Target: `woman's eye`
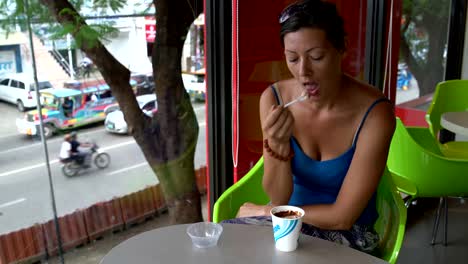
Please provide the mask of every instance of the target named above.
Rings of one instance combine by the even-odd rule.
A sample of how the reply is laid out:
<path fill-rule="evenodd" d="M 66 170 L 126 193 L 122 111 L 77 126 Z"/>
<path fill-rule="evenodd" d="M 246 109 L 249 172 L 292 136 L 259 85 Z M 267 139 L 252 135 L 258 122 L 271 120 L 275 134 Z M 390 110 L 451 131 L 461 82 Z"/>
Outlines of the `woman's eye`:
<path fill-rule="evenodd" d="M 287 58 L 288 62 L 293 63 L 297 61 L 299 59 L 295 58 Z"/>
<path fill-rule="evenodd" d="M 322 55 L 318 56 L 311 56 L 312 59 L 316 61 L 318 61 L 322 59 L 323 59 L 324 56 Z"/>

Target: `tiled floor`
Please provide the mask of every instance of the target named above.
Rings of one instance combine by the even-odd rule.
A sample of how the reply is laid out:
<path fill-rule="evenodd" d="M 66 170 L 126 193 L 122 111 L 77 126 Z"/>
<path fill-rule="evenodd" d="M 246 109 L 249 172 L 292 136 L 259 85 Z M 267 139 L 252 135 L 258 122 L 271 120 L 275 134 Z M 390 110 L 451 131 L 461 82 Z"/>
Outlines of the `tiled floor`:
<path fill-rule="evenodd" d="M 443 216 L 440 222 L 436 243 L 433 247 L 430 244 L 432 233 L 432 229 L 439 200 L 437 199 L 419 199 L 416 205 L 412 205 L 408 210 L 408 216 L 407 229 L 403 245 L 398 262 L 404 264 L 408 263 L 415 264 L 464 264 L 468 263 L 468 200 L 464 203 L 459 199 L 454 198 L 449 200 L 448 207 L 448 242 L 447 246 L 443 246 L 444 227 Z"/>
<path fill-rule="evenodd" d="M 438 199 L 419 199 L 416 205 L 412 205 L 408 211 L 408 220 L 405 238 L 398 262 L 400 264 L 468 264 L 468 201 L 464 204 L 458 199 L 449 199 L 449 213 L 448 246 L 442 246 L 443 232 L 443 218 L 441 218 L 439 229 L 439 234 L 436 245 L 430 246 L 432 227 L 438 203 Z M 65 254 L 65 262 L 68 264 L 97 264 L 100 260 L 110 249 L 126 239 L 139 233 L 163 226 L 168 225 L 168 217 L 166 213 L 161 216 L 123 232 L 112 235 L 94 243 L 88 244 Z M 44 263 L 59 263 L 56 258 Z M 206 216 L 206 210 L 203 211 L 205 218 Z M 202 204 L 206 204 L 204 199 Z"/>

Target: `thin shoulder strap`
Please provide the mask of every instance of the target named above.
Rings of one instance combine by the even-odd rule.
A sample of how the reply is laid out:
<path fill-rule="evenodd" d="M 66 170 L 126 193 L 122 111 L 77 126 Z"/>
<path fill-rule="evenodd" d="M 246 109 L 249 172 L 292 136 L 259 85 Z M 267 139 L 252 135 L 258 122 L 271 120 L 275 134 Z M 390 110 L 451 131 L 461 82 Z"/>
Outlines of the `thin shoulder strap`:
<path fill-rule="evenodd" d="M 276 99 L 278 105 L 282 105 L 282 100 L 281 95 L 278 90 L 275 84 L 273 84 L 269 87 L 271 87 L 274 95 Z"/>
<path fill-rule="evenodd" d="M 359 134 L 364 123 L 368 115 L 373 108 L 378 104 L 382 102 L 387 102 L 391 103 L 391 102 L 388 98 L 382 97 L 384 98 L 380 98 L 373 102 L 367 110 L 361 121 L 359 126 L 354 137 L 353 142 L 353 146 L 356 144 Z"/>

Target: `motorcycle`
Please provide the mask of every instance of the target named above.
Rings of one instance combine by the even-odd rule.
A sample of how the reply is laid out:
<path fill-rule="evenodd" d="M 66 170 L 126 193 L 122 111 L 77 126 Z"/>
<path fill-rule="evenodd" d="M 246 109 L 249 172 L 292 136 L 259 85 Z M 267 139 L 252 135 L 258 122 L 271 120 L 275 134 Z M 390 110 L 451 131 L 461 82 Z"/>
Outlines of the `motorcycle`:
<path fill-rule="evenodd" d="M 76 175 L 82 170 L 92 167 L 85 163 L 91 163 L 85 161 L 89 158 L 95 166 L 100 169 L 103 169 L 108 167 L 110 163 L 110 156 L 108 153 L 101 151 L 97 145 L 93 144 L 90 148 L 85 160 L 82 164 L 79 163 L 75 160 L 61 161 L 63 165 L 62 166 L 62 173 L 66 176 L 71 177 Z"/>
<path fill-rule="evenodd" d="M 408 90 L 410 87 L 410 82 L 412 78 L 412 75 L 406 65 L 400 65 L 398 66 L 397 81 L 397 89 L 400 90 Z"/>

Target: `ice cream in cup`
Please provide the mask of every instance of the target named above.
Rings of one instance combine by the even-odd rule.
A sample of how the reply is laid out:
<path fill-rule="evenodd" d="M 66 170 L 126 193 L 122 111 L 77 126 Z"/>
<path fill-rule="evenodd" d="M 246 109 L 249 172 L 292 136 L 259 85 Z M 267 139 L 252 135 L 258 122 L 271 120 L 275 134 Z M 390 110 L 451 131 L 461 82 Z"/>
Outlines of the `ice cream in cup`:
<path fill-rule="evenodd" d="M 294 206 L 285 205 L 283 206 L 277 206 L 271 209 L 270 213 L 272 218 L 273 233 L 275 242 L 275 246 L 278 251 L 288 252 L 296 250 L 298 244 L 298 240 L 300 232 L 302 225 L 302 218 L 304 215 L 304 210 L 298 207 Z"/>

